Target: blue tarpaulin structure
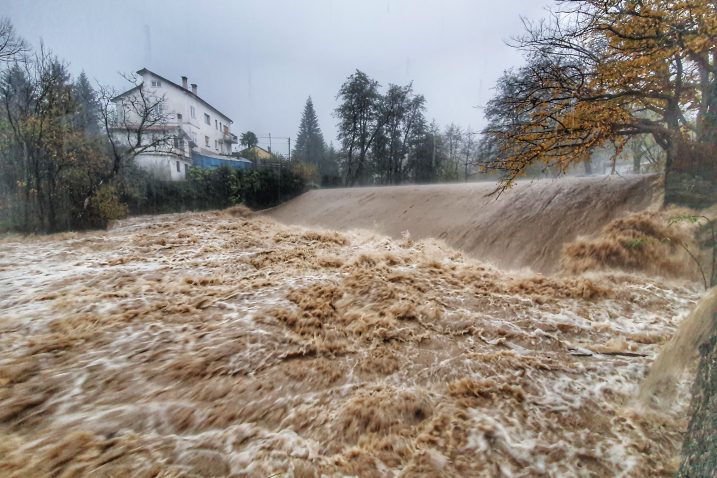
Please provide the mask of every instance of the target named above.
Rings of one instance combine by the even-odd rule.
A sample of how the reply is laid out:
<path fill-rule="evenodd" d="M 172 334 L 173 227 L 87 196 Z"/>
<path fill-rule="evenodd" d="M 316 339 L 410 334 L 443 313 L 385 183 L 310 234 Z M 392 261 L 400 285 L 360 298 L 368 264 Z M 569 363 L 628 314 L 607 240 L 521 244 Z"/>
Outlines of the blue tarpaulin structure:
<path fill-rule="evenodd" d="M 195 167 L 210 169 L 222 167 L 226 167 L 243 170 L 254 169 L 254 164 L 250 160 L 243 158 L 233 158 L 231 157 L 203 154 L 192 152 L 192 162 Z"/>

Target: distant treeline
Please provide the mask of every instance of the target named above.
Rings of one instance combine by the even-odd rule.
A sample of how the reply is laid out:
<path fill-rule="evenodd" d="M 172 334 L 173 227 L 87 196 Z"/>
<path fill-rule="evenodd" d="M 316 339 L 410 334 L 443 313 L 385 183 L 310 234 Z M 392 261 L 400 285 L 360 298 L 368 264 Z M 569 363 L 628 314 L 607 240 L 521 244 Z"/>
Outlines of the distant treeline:
<path fill-rule="evenodd" d="M 337 97 L 339 102 L 333 114 L 337 120 L 339 149 L 325 143 L 311 97 L 307 101 L 301 119 L 292 157 L 313 168 L 310 175 L 312 180 L 324 186 L 368 184 L 399 184 L 408 182 L 421 183 L 470 180 L 475 177 L 484 154 L 476 132 L 453 124 L 442 130 L 435 121 L 428 123 L 424 115 L 426 101 L 423 95 L 415 93 L 411 84 L 404 86 L 390 84 L 384 93 L 380 84 L 365 73 L 357 70 L 341 85 Z"/>

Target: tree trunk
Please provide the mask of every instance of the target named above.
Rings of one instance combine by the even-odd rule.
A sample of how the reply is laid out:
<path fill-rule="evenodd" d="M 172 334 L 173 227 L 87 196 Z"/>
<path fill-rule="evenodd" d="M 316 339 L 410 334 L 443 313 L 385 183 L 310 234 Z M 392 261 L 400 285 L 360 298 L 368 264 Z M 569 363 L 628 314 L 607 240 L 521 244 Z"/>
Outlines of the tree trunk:
<path fill-rule="evenodd" d="M 23 141 L 23 158 L 24 192 L 23 226 L 22 228 L 23 232 L 28 233 L 30 229 L 30 200 L 31 202 L 30 173 L 28 151 L 26 142 Z"/>
<path fill-rule="evenodd" d="M 682 449 L 682 462 L 677 477 L 682 478 L 690 478 L 713 477 L 717 476 L 717 313 L 715 313 L 711 338 L 700 347 L 700 362 L 693 390 L 693 394 L 691 407 L 692 415 Z"/>
<path fill-rule="evenodd" d="M 584 162 L 584 166 L 585 174 L 588 175 L 592 175 L 593 172 L 592 167 L 592 158 L 590 158 Z"/>
<path fill-rule="evenodd" d="M 47 232 L 57 232 L 57 207 L 56 203 L 57 197 L 56 191 L 57 187 L 55 174 L 51 171 L 48 171 L 48 183 L 47 187 L 48 209 L 48 223 Z M 49 170 L 53 166 L 48 166 Z"/>
<path fill-rule="evenodd" d="M 665 169 L 665 205 L 674 204 L 699 209 L 706 208 L 717 203 L 717 145 L 673 139 L 674 145 L 667 150 L 667 157 Z"/>

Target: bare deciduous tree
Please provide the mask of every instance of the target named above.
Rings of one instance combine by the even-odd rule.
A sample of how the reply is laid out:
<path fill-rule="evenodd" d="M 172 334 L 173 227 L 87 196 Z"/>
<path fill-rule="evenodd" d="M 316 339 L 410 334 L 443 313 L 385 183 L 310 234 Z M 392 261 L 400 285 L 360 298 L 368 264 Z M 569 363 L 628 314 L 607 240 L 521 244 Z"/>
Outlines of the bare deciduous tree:
<path fill-rule="evenodd" d="M 135 86 L 129 90 L 120 94 L 114 89 L 106 86 L 99 85 L 99 109 L 102 126 L 108 141 L 113 166 L 95 187 L 95 189 L 117 175 L 123 167 L 140 154 L 149 152 L 170 153 L 173 147 L 173 140 L 178 128 L 169 124 L 170 114 L 167 110 L 165 97 L 156 95 L 146 87 L 140 79 L 134 75 L 128 75 L 124 78 Z"/>
<path fill-rule="evenodd" d="M 20 56 L 28 51 L 29 49 L 25 41 L 16 34 L 12 24 L 8 18 L 0 18 L 0 64 L 5 63 L 9 63 L 15 60 Z"/>

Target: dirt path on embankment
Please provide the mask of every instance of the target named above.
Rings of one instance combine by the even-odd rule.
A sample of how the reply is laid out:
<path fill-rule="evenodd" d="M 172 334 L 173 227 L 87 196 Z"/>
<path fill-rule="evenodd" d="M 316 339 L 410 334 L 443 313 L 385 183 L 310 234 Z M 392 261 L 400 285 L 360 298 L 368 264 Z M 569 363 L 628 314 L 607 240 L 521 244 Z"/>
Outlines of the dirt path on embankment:
<path fill-rule="evenodd" d="M 608 176 L 584 178 L 567 177 L 556 180 L 522 181 L 499 197 L 486 197 L 497 187 L 494 182 L 480 183 L 314 190 L 268 212 L 270 216 L 283 223 L 323 227 L 336 230 L 369 229 L 398 238 L 407 230 L 413 238 L 436 238 L 478 259 L 505 269 L 528 267 L 536 271 L 550 272 L 556 269 L 563 243 L 571 242 L 577 236 L 595 233 L 611 220 L 631 212 L 643 210 L 659 201 L 659 176 Z"/>

